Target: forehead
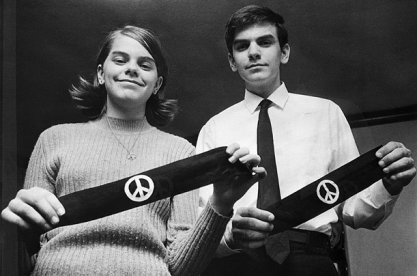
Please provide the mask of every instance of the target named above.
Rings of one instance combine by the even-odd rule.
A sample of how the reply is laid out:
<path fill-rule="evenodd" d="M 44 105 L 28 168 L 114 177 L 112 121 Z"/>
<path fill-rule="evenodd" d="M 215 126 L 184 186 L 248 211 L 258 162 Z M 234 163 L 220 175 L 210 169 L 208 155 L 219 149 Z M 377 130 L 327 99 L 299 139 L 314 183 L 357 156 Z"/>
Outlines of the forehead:
<path fill-rule="evenodd" d="M 117 34 L 114 39 L 111 46 L 110 53 L 117 52 L 123 52 L 132 55 L 144 56 L 148 57 L 152 57 L 150 53 L 147 51 L 145 47 L 136 40 L 128 36 L 120 34 Z"/>
<path fill-rule="evenodd" d="M 274 25 L 270 23 L 261 23 L 259 24 L 251 25 L 237 32 L 236 32 L 234 40 L 255 40 L 260 37 L 267 36 L 272 36 L 276 38 L 277 40 L 277 27 Z"/>

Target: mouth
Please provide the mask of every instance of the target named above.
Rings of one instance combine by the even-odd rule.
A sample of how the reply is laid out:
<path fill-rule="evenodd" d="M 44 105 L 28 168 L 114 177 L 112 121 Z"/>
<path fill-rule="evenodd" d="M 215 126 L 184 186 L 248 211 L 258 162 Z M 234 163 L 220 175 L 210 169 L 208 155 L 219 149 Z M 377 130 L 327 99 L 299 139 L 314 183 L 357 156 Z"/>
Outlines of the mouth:
<path fill-rule="evenodd" d="M 139 86 L 144 86 L 144 84 L 134 80 L 128 79 L 120 79 L 116 81 L 121 82 L 125 82 L 135 84 Z"/>
<path fill-rule="evenodd" d="M 267 66 L 267 64 L 254 63 L 255 64 L 251 64 L 245 67 L 245 69 L 250 69 L 254 68 L 263 67 Z"/>

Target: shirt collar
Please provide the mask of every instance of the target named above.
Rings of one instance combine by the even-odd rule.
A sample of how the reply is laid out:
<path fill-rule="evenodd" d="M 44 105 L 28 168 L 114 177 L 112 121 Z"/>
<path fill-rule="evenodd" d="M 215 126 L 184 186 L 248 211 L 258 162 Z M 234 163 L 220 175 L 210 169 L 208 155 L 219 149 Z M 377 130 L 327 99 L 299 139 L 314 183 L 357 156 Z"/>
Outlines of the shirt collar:
<path fill-rule="evenodd" d="M 272 103 L 283 109 L 285 105 L 288 100 L 289 94 L 284 82 L 282 82 L 282 84 L 267 98 L 272 101 Z M 245 92 L 244 103 L 249 112 L 251 113 L 255 112 L 260 103 L 263 99 L 263 98 L 245 89 Z"/>

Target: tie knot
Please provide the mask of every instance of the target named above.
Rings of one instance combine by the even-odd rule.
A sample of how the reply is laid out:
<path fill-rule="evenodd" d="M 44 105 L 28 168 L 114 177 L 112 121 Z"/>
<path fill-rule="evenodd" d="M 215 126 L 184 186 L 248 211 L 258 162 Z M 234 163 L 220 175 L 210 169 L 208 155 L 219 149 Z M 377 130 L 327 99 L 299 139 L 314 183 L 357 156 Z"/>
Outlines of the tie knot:
<path fill-rule="evenodd" d="M 261 110 L 265 110 L 265 109 L 269 108 L 269 107 L 272 103 L 273 102 L 268 99 L 263 99 L 260 103 L 259 105 L 261 109 Z"/>

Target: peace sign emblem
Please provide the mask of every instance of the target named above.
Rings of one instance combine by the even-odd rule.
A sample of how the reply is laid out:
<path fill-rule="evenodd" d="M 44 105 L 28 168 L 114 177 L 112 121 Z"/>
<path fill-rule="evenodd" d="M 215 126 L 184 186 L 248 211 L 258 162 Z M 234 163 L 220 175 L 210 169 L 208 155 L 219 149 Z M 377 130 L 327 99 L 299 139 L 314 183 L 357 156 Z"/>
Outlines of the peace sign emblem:
<path fill-rule="evenodd" d="M 145 175 L 137 175 L 132 177 L 127 181 L 125 185 L 124 190 L 129 199 L 133 201 L 140 202 L 147 200 L 152 194 L 154 190 L 154 185 L 153 180 L 149 177 Z"/>
<path fill-rule="evenodd" d="M 317 187 L 316 192 L 319 199 L 323 202 L 327 204 L 332 204 L 336 202 L 338 200 L 339 196 L 339 189 L 338 187 L 333 181 L 329 180 L 322 180 Z"/>

